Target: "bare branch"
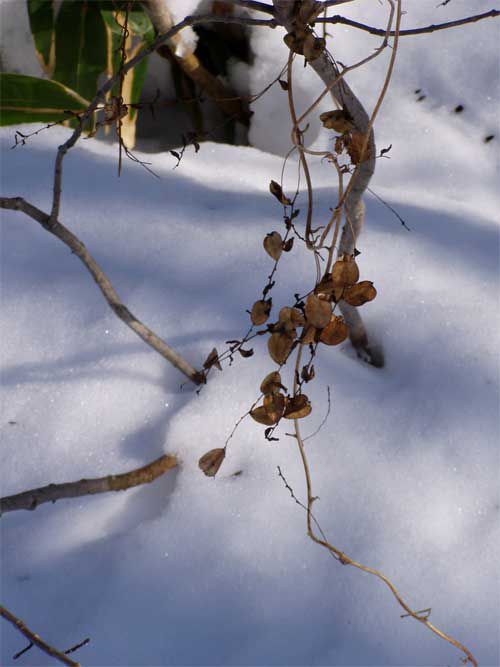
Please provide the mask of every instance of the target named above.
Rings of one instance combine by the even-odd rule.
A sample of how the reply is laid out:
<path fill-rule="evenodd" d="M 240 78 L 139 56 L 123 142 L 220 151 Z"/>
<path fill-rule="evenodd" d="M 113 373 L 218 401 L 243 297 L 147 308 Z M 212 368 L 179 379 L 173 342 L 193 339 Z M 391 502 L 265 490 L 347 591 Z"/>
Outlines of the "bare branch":
<path fill-rule="evenodd" d="M 153 42 L 125 64 L 117 74 L 106 81 L 97 92 L 94 98 L 86 110 L 80 117 L 80 122 L 66 142 L 59 147 L 55 162 L 52 205 L 50 217 L 50 221 L 56 221 L 59 215 L 62 186 L 62 166 L 65 155 L 78 141 L 88 120 L 117 81 L 146 57 L 157 50 L 160 46 L 170 40 L 185 27 L 206 23 L 238 23 L 243 25 L 276 27 L 277 23 L 274 19 L 255 19 L 246 17 L 226 16 L 216 16 L 211 15 L 189 16 L 162 35 L 158 36 Z"/>
<path fill-rule="evenodd" d="M 56 659 L 60 662 L 71 667 L 80 667 L 80 663 L 75 662 L 69 658 L 63 653 L 59 651 L 47 643 L 38 635 L 32 631 L 25 625 L 23 621 L 18 618 L 3 606 L 0 605 L 0 615 L 18 629 L 30 642 L 30 643 L 35 645 L 48 655 Z"/>
<path fill-rule="evenodd" d="M 274 8 L 271 6 L 264 3 L 253 0 L 230 0 L 231 3 L 249 9 L 262 12 L 272 16 L 274 15 Z"/>
<path fill-rule="evenodd" d="M 405 36 L 432 33 L 436 31 L 443 30 L 479 21 L 486 18 L 500 16 L 500 10 L 493 9 L 485 13 L 439 24 L 434 24 L 424 27 L 399 31 L 399 36 Z M 315 23 L 322 23 L 341 24 L 353 27 L 378 36 L 382 36 L 386 34 L 385 30 L 366 25 L 339 15 L 326 18 L 319 18 L 315 19 Z M 391 31 L 388 35 L 392 36 L 396 35 L 395 31 Z"/>
<path fill-rule="evenodd" d="M 8 198 L 1 197 L 0 202 L 0 208 L 21 211 L 41 224 L 43 228 L 61 240 L 81 260 L 96 282 L 104 297 L 115 314 L 141 338 L 151 347 L 197 385 L 203 384 L 205 380 L 203 373 L 195 370 L 185 359 L 138 319 L 122 302 L 110 281 L 88 251 L 84 244 L 62 224 L 20 197 Z"/>
<path fill-rule="evenodd" d="M 19 510 L 34 510 L 41 504 L 49 502 L 54 503 L 58 500 L 65 498 L 72 498 L 114 491 L 120 491 L 151 482 L 169 470 L 176 467 L 178 463 L 177 458 L 171 455 L 164 455 L 140 468 L 125 473 L 92 479 L 84 479 L 73 482 L 49 485 L 6 497 L 0 499 L 0 516 L 4 513 Z"/>

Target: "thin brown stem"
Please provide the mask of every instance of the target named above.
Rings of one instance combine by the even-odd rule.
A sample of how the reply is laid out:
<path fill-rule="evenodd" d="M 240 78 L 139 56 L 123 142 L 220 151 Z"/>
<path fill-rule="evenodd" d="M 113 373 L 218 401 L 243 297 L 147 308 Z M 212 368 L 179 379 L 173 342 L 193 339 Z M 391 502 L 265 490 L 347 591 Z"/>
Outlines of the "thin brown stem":
<path fill-rule="evenodd" d="M 35 510 L 39 505 L 49 502 L 53 503 L 61 499 L 79 497 L 114 491 L 120 491 L 144 484 L 150 483 L 169 470 L 175 468 L 178 464 L 177 457 L 170 455 L 163 455 L 157 459 L 142 467 L 125 473 L 90 479 L 83 479 L 73 482 L 49 485 L 6 497 L 0 499 L 0 517 L 3 513 L 20 510 Z"/>
<path fill-rule="evenodd" d="M 3 606 L 0 605 L 0 615 L 6 620 L 16 627 L 18 631 L 22 634 L 29 640 L 31 644 L 35 645 L 48 655 L 54 658 L 60 662 L 71 667 L 80 667 L 80 663 L 73 661 L 64 654 L 46 642 L 37 634 L 28 628 L 23 621 L 18 618 Z"/>

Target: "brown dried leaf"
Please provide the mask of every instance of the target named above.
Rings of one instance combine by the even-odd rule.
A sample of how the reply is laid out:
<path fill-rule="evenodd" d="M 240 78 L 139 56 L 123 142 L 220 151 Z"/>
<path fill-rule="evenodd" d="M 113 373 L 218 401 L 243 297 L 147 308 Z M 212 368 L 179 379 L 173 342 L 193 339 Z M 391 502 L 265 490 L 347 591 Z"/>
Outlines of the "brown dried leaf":
<path fill-rule="evenodd" d="M 288 87 L 288 82 L 284 80 L 279 79 L 278 82 L 283 91 L 287 91 L 289 86 Z"/>
<path fill-rule="evenodd" d="M 319 329 L 321 329 L 329 323 L 332 312 L 332 307 L 329 302 L 321 299 L 312 293 L 307 299 L 305 307 L 305 312 L 307 323 Z"/>
<path fill-rule="evenodd" d="M 199 467 L 204 473 L 207 477 L 214 477 L 217 473 L 225 457 L 225 448 L 217 448 L 211 450 L 205 454 L 200 458 L 198 463 Z"/>
<path fill-rule="evenodd" d="M 338 345 L 348 338 L 349 330 L 342 317 L 339 317 L 332 315 L 331 321 L 322 331 L 320 335 L 320 341 L 327 345 Z"/>
<path fill-rule="evenodd" d="M 341 134 L 347 133 L 354 129 L 353 119 L 347 111 L 341 110 L 332 110 L 334 111 L 325 112 L 320 115 L 320 119 L 326 129 L 331 129 Z"/>
<path fill-rule="evenodd" d="M 276 261 L 280 258 L 283 249 L 282 245 L 283 243 L 281 235 L 275 231 L 266 235 L 263 244 L 264 248 L 271 258 Z"/>
<path fill-rule="evenodd" d="M 336 287 L 342 287 L 340 288 L 348 287 L 355 284 L 359 278 L 359 270 L 355 261 L 352 257 L 347 255 L 335 262 L 332 269 L 332 284 Z"/>
<path fill-rule="evenodd" d="M 306 365 L 304 365 L 301 371 L 301 379 L 306 383 L 312 380 L 315 376 L 315 371 L 314 366 L 313 364 L 310 368 Z"/>
<path fill-rule="evenodd" d="M 216 349 L 217 348 L 213 348 L 204 363 L 202 367 L 208 370 L 213 366 L 222 372 L 222 368 L 218 358 L 218 353 Z"/>
<path fill-rule="evenodd" d="M 259 326 L 265 323 L 269 317 L 272 305 L 272 300 L 271 299 L 267 300 L 258 300 L 253 304 L 250 317 L 253 325 Z"/>
<path fill-rule="evenodd" d="M 285 407 L 285 397 L 281 394 L 268 394 L 264 396 L 263 406 L 270 418 L 274 419 L 274 423 L 278 422 L 281 418 L 283 414 Z"/>
<path fill-rule="evenodd" d="M 266 395 L 269 394 L 279 393 L 281 388 L 282 388 L 281 379 L 279 372 L 273 371 L 266 376 L 260 385 L 260 389 L 261 393 Z"/>
<path fill-rule="evenodd" d="M 303 418 L 307 416 L 311 413 L 312 409 L 311 405 L 308 398 L 305 394 L 300 394 L 295 396 L 288 401 L 283 415 L 285 419 L 298 419 Z"/>
<path fill-rule="evenodd" d="M 354 131 L 350 136 L 349 141 L 346 142 L 346 149 L 351 159 L 352 164 L 355 165 L 359 164 L 361 160 L 361 153 L 365 139 L 366 135 L 360 132 Z M 363 161 L 365 161 L 370 157 L 369 152 L 368 145 L 363 156 Z"/>
<path fill-rule="evenodd" d="M 291 201 L 284 195 L 281 185 L 275 181 L 271 179 L 269 187 L 270 192 L 275 196 L 282 205 L 291 205 Z"/>
<path fill-rule="evenodd" d="M 285 363 L 292 348 L 294 337 L 289 334 L 276 332 L 272 334 L 268 340 L 268 350 L 271 357 L 276 363 L 281 365 Z"/>
<path fill-rule="evenodd" d="M 291 251 L 292 248 L 294 243 L 294 237 L 292 237 L 283 243 L 283 249 L 286 253 L 287 252 Z"/>
<path fill-rule="evenodd" d="M 376 296 L 377 292 L 371 281 L 362 281 L 347 289 L 343 298 L 349 304 L 353 306 L 360 306 L 373 300 Z"/>
<path fill-rule="evenodd" d="M 295 308 L 285 307 L 280 310 L 279 317 L 279 322 L 288 333 L 294 333 L 296 328 L 296 327 L 305 325 L 305 320 L 303 315 L 300 310 Z"/>
<path fill-rule="evenodd" d="M 274 425 L 278 420 L 278 418 L 274 418 L 274 416 L 270 416 L 264 406 L 260 406 L 250 411 L 250 416 L 256 421 L 261 424 L 269 426 Z"/>

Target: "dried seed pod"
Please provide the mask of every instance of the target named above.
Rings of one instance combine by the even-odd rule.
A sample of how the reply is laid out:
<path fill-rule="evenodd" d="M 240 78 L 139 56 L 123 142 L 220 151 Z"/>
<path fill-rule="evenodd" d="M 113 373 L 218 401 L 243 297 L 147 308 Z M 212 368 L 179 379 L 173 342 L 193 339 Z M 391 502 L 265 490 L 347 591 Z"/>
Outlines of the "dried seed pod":
<path fill-rule="evenodd" d="M 283 243 L 281 235 L 275 231 L 267 234 L 263 242 L 264 248 L 271 258 L 276 261 L 280 258 L 283 249 L 282 246 Z"/>
<path fill-rule="evenodd" d="M 276 363 L 281 365 L 285 363 L 292 348 L 294 340 L 294 337 L 287 333 L 279 333 L 277 332 L 272 334 L 268 340 L 268 350 L 271 357 Z"/>
<path fill-rule="evenodd" d="M 265 395 L 279 393 L 282 387 L 280 373 L 275 371 L 268 374 L 261 383 L 260 388 L 261 393 Z"/>
<path fill-rule="evenodd" d="M 275 424 L 279 420 L 269 414 L 264 406 L 260 406 L 250 411 L 250 415 L 253 419 L 259 423 L 264 425 L 271 426 Z"/>
<path fill-rule="evenodd" d="M 271 310 L 272 304 L 272 300 L 270 299 L 268 300 L 261 300 L 257 301 L 253 304 L 250 317 L 251 317 L 251 323 L 257 326 L 264 324 L 267 320 L 269 316 Z"/>
<path fill-rule="evenodd" d="M 303 54 L 307 61 L 312 61 L 318 58 L 325 49 L 326 45 L 326 42 L 324 38 L 315 37 L 313 33 L 309 33 L 306 38 L 303 45 Z"/>
<path fill-rule="evenodd" d="M 282 205 L 291 205 L 290 199 L 285 196 L 283 192 L 280 184 L 271 179 L 269 187 L 270 192 L 275 196 Z"/>
<path fill-rule="evenodd" d="M 365 140 L 366 135 L 360 132 L 352 132 L 348 140 L 345 144 L 346 149 L 351 159 L 352 164 L 355 165 L 359 164 L 362 160 L 361 159 L 361 153 Z M 370 156 L 370 152 L 368 146 L 363 155 L 363 161 L 366 161 Z"/>
<path fill-rule="evenodd" d="M 263 406 L 269 417 L 273 419 L 275 424 L 277 422 L 281 419 L 285 408 L 285 397 L 281 394 L 268 394 L 264 396 Z"/>
<path fill-rule="evenodd" d="M 305 394 L 300 394 L 293 397 L 288 401 L 283 415 L 285 419 L 299 419 L 307 416 L 311 413 L 312 409 L 311 405 L 308 398 Z"/>
<path fill-rule="evenodd" d="M 213 366 L 222 372 L 222 367 L 219 361 L 219 356 L 216 348 L 213 348 L 204 363 L 203 368 L 207 370 Z"/>
<path fill-rule="evenodd" d="M 307 299 L 305 307 L 305 312 L 307 323 L 319 329 L 320 329 L 327 325 L 330 320 L 332 312 L 332 306 L 328 301 L 324 300 L 313 294 L 311 294 Z"/>
<path fill-rule="evenodd" d="M 205 454 L 200 458 L 198 463 L 199 467 L 204 473 L 205 475 L 210 477 L 214 477 L 218 471 L 225 457 L 225 448 L 217 448 L 211 450 Z"/>
<path fill-rule="evenodd" d="M 321 342 L 327 345 L 338 345 L 348 338 L 349 330 L 342 317 L 338 317 L 333 314 L 330 323 L 321 331 L 320 338 Z"/>
<path fill-rule="evenodd" d="M 360 306 L 373 300 L 376 296 L 377 292 L 371 281 L 361 281 L 347 289 L 343 297 L 347 303 L 353 306 Z"/>
<path fill-rule="evenodd" d="M 333 266 L 332 271 L 332 282 L 335 287 L 342 287 L 340 288 L 348 287 L 355 284 L 359 278 L 359 270 L 355 261 L 352 257 L 346 255 L 341 259 L 336 261 Z"/>
<path fill-rule="evenodd" d="M 300 310 L 296 308 L 285 307 L 280 310 L 279 317 L 279 321 L 287 332 L 292 333 L 295 331 L 296 327 L 304 325 L 305 321 L 304 317 Z"/>
<path fill-rule="evenodd" d="M 346 133 L 354 129 L 353 119 L 347 111 L 343 110 L 332 110 L 334 111 L 325 112 L 320 115 L 320 119 L 326 129 L 331 129 L 341 134 Z"/>

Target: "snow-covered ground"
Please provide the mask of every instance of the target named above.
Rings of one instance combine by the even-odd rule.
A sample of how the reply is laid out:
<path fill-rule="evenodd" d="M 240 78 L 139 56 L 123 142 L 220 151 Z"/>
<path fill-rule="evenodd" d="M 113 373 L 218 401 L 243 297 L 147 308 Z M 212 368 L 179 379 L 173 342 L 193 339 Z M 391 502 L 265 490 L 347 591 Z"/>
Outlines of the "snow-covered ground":
<path fill-rule="evenodd" d="M 292 501 L 277 473 L 278 464 L 301 500 L 305 486 L 296 444 L 281 428 L 279 442 L 267 443 L 260 425 L 245 419 L 229 445 L 227 457 L 215 481 L 204 477 L 196 465 L 203 452 L 223 445 L 234 424 L 255 400 L 262 377 L 275 368 L 261 340 L 254 345 L 255 355 L 213 374 L 200 394 L 113 315 L 84 267 L 62 244 L 21 213 L 2 212 L 2 395 L 1 495 L 48 484 L 127 471 L 166 453 L 176 453 L 183 464 L 150 485 L 125 492 L 42 505 L 34 512 L 17 512 L 1 517 L 1 602 L 50 642 L 64 649 L 89 636 L 92 641 L 73 656 L 84 665 L 268 665 L 403 666 L 458 665 L 461 654 L 410 619 L 400 619 L 400 608 L 380 581 L 337 563 L 306 537 L 304 512 Z M 316 364 L 317 378 L 306 388 L 314 407 L 302 430 L 311 434 L 326 415 L 328 386 L 333 407 L 327 424 L 307 445 L 319 521 L 332 542 L 352 557 L 389 575 L 416 610 L 432 607 L 431 621 L 467 645 L 482 665 L 499 666 L 499 374 L 498 91 L 497 28 L 493 20 L 438 36 L 426 36 L 402 43 L 398 67 L 377 127 L 379 148 L 393 144 L 389 160 L 380 159 L 372 188 L 405 218 L 411 233 L 377 199 L 367 198 L 367 228 L 359 243 L 362 279 L 373 280 L 380 294 L 362 310 L 370 331 L 384 347 L 387 365 L 380 371 L 357 362 L 348 344 L 322 350 Z M 198 367 L 210 351 L 245 332 L 248 324 L 247 308 L 258 298 L 272 264 L 261 245 L 267 231 L 282 231 L 281 208 L 268 192 L 269 181 L 280 177 L 282 158 L 254 149 L 204 144 L 198 155 L 188 151 L 177 169 L 170 154 L 148 155 L 159 180 L 129 162 L 118 180 L 115 147 L 82 140 L 66 159 L 61 219 L 87 246 L 132 311 Z M 53 128 L 12 151 L 13 129 L 1 130 L 2 196 L 20 195 L 48 211 L 54 153 L 67 131 Z M 293 294 L 310 288 L 311 256 L 298 244 L 282 259 L 273 296 L 276 307 L 289 304 Z M 46 665 L 49 658 L 34 648 L 14 663 L 11 659 L 25 641 L 11 626 L 1 623 L 1 664 Z M 320 225 L 336 199 L 331 166 L 317 161 L 312 168 L 317 197 L 316 214 Z M 339 52 L 351 61 L 377 44 L 375 38 L 335 29 Z M 366 72 L 360 70 L 351 80 L 372 105 L 386 62 L 383 57 Z M 466 14 L 471 3 L 456 0 L 437 12 L 434 3 L 425 3 L 436 22 Z M 283 114 L 255 133 L 257 146 L 285 125 Z M 294 188 L 295 163 L 291 161 L 284 181 Z M 380 25 L 380 9 L 369 8 L 367 18 Z M 325 147 L 329 135 L 321 133 L 315 143 Z M 417 12 L 409 1 L 407 26 Z M 417 87 L 428 95 L 416 103 Z M 480 0 L 473 11 L 490 9 Z"/>

